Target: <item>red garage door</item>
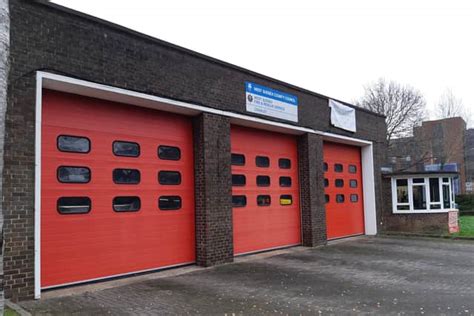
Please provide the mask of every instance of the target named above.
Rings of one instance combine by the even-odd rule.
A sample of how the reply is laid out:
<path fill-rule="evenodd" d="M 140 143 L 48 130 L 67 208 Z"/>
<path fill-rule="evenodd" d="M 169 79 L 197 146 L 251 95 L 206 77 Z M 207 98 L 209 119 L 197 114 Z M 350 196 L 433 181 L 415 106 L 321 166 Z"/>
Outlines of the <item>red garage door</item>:
<path fill-rule="evenodd" d="M 231 132 L 232 161 L 233 205 L 234 253 L 238 254 L 292 245 L 300 244 L 301 240 L 297 151 L 296 139 L 292 136 L 247 128 L 233 126 Z"/>
<path fill-rule="evenodd" d="M 324 158 L 325 180 L 326 215 L 327 223 L 327 233 L 328 239 L 332 239 L 364 234 L 364 214 L 362 194 L 361 157 L 360 148 L 341 144 L 331 143 L 325 142 L 323 149 Z"/>
<path fill-rule="evenodd" d="M 110 102 L 50 91 L 44 91 L 42 131 L 41 260 L 41 287 L 48 287 L 193 262 L 195 258 L 193 161 L 192 128 L 189 120 L 181 116 Z"/>

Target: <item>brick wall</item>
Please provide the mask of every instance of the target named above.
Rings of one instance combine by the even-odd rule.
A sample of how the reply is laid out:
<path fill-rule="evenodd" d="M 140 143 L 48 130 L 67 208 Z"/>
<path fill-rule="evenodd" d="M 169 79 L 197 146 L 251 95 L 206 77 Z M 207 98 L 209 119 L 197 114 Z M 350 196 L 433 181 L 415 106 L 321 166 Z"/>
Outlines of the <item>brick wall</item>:
<path fill-rule="evenodd" d="M 384 118 L 357 108 L 357 133 L 350 133 L 330 126 L 328 101 L 326 97 L 282 82 L 199 54 L 109 23 L 59 8 L 55 5 L 23 0 L 11 0 L 11 67 L 9 78 L 8 104 L 6 122 L 5 167 L 3 175 L 5 228 L 5 294 L 13 299 L 33 297 L 34 245 L 34 208 L 35 72 L 41 70 L 117 87 L 233 112 L 247 114 L 245 107 L 245 81 L 251 81 L 295 95 L 299 98 L 299 122 L 291 124 L 373 141 L 376 177 L 384 154 L 385 128 Z M 229 122 L 225 119 L 206 114 L 195 120 L 195 129 L 197 141 L 196 154 L 196 172 L 201 178 L 196 180 L 197 216 L 197 251 L 199 264 L 206 265 L 229 261 L 231 252 L 231 235 L 230 191 L 227 181 L 230 181 L 230 165 L 224 163 L 224 159 L 228 159 L 227 126 Z M 324 236 L 320 225 L 324 221 L 322 208 L 316 206 L 324 198 L 315 178 L 305 180 L 308 185 L 317 185 L 309 191 L 304 216 L 311 225 L 306 227 L 305 239 L 308 245 L 320 243 Z M 318 141 L 309 136 L 308 171 L 318 177 L 320 151 Z M 228 195 L 216 197 L 212 193 Z M 217 205 L 217 212 L 209 211 Z M 281 120 L 265 117 L 276 122 Z M 318 162 L 316 168 L 310 164 Z M 312 230 L 307 228 L 316 225 Z"/>

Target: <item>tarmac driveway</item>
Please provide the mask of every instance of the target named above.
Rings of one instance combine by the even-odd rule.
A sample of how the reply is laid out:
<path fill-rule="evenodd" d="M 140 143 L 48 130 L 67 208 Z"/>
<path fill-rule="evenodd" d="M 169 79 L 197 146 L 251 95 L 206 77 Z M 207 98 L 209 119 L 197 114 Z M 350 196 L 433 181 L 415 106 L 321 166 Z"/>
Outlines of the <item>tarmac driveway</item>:
<path fill-rule="evenodd" d="M 319 249 L 295 248 L 284 251 L 277 255 L 260 255 L 239 259 L 237 263 L 206 269 L 200 269 L 180 275 L 142 281 L 107 289 L 101 289 L 63 297 L 48 298 L 33 302 L 22 302 L 22 307 L 36 314 L 133 315 L 163 315 L 180 314 L 223 315 L 287 314 L 294 315 L 374 313 L 372 314 L 450 314 L 474 315 L 474 242 L 436 239 L 382 238 L 362 238 L 330 245 Z"/>

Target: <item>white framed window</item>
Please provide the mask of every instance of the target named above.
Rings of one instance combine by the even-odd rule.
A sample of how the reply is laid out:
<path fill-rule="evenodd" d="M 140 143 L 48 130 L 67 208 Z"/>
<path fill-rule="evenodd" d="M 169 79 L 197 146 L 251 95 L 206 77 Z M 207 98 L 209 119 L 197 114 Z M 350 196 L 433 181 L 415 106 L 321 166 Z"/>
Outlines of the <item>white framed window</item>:
<path fill-rule="evenodd" d="M 392 177 L 391 183 L 392 187 L 392 197 L 393 213 L 431 213 L 446 212 L 455 208 L 453 185 L 453 181 L 452 177 L 444 175 L 415 175 L 411 176 L 398 176 Z"/>

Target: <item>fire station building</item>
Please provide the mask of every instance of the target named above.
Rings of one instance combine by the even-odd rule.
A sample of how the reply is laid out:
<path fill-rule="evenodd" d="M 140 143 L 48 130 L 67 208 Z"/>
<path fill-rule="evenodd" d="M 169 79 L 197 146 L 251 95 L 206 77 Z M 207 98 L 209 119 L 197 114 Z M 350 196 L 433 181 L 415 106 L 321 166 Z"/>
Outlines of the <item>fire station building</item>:
<path fill-rule="evenodd" d="M 239 255 L 298 245 L 312 247 L 325 244 L 329 240 L 352 236 L 376 234 L 382 194 L 380 169 L 386 147 L 384 117 L 354 106 L 230 64 L 57 5 L 41 1 L 10 0 L 10 66 L 5 132 L 3 186 L 4 240 L 4 296 L 14 299 L 40 298 L 42 290 L 191 264 L 208 266 L 229 262 Z"/>

